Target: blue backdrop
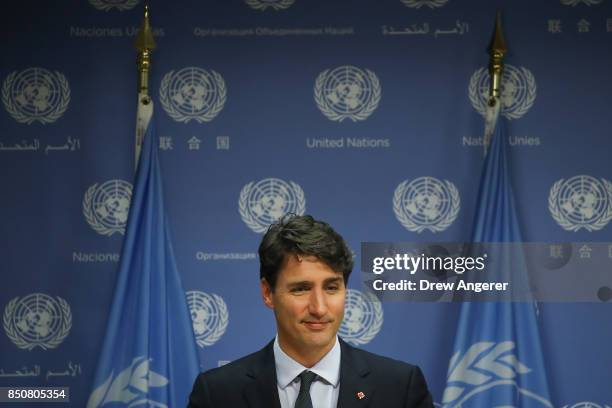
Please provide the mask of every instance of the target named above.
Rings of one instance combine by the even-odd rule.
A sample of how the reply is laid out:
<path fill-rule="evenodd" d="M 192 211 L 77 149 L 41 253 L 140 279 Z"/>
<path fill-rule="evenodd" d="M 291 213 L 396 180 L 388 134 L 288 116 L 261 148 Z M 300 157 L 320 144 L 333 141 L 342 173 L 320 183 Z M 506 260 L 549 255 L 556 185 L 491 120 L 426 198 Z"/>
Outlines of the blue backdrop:
<path fill-rule="evenodd" d="M 611 85 L 612 4 L 605 0 L 489 1 L 423 0 L 218 0 L 149 3 L 158 48 L 153 55 L 151 93 L 154 99 L 166 203 L 178 267 L 192 312 L 203 369 L 215 367 L 261 347 L 275 335 L 273 315 L 260 301 L 256 249 L 266 224 L 285 212 L 309 213 L 332 224 L 346 238 L 358 260 L 361 241 L 467 241 L 470 236 L 482 163 L 483 103 L 488 88 L 487 53 L 495 11 L 501 7 L 508 48 L 502 100 L 511 145 L 509 152 L 517 210 L 524 240 L 536 242 L 612 242 Z M 70 385 L 73 407 L 84 406 L 90 392 L 113 293 L 134 173 L 134 135 L 136 103 L 135 33 L 143 15 L 139 0 L 81 0 L 70 2 L 16 2 L 0 16 L 0 75 L 3 108 L 0 114 L 0 215 L 3 333 L 0 337 L 0 385 Z M 602 293 L 590 303 L 539 304 L 542 345 L 553 405 L 573 407 L 587 401 L 602 407 L 612 404 L 612 309 Z M 343 326 L 344 334 L 360 347 L 421 365 L 437 402 L 441 400 L 456 332 L 459 304 L 387 303 L 359 311 L 360 283 L 356 275 L 350 284 L 354 318 Z M 559 258 L 568 247 L 554 243 L 549 256 Z"/>

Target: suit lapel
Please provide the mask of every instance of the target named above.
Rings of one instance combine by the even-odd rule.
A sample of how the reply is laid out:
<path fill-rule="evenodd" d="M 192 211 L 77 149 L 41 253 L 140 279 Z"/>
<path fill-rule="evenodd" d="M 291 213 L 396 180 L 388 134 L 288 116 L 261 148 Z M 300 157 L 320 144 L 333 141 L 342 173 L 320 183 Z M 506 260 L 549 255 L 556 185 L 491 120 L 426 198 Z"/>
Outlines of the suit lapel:
<path fill-rule="evenodd" d="M 367 383 L 367 379 L 370 369 L 366 361 L 353 352 L 353 348 L 340 339 L 341 351 L 340 386 L 338 402 L 338 408 L 365 408 L 369 406 L 375 389 Z M 247 370 L 246 374 L 251 380 L 250 384 L 244 389 L 244 394 L 248 408 L 281 408 L 277 387 L 276 371 L 273 350 L 273 342 L 271 342 L 259 352 L 256 360 Z"/>
<path fill-rule="evenodd" d="M 248 368 L 246 375 L 252 380 L 248 386 L 244 389 L 244 395 L 249 408 L 281 408 L 277 388 L 276 371 L 273 350 L 273 342 L 270 342 L 266 347 L 259 352 L 258 358 L 251 367 Z"/>
<path fill-rule="evenodd" d="M 338 408 L 364 408 L 369 406 L 374 390 L 368 383 L 366 378 L 370 371 L 368 364 L 357 354 L 353 352 L 353 348 L 340 339 L 341 349 L 340 386 L 338 402 Z"/>

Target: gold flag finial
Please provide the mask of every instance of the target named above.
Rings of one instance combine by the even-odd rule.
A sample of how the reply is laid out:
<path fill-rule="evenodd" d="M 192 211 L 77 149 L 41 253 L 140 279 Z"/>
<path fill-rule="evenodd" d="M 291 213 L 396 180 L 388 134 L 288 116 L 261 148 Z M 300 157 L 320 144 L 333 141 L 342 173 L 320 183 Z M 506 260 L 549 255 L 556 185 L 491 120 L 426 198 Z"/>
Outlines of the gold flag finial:
<path fill-rule="evenodd" d="M 139 75 L 138 78 L 138 93 L 148 95 L 148 84 L 151 61 L 151 53 L 156 47 L 152 31 L 149 20 L 149 9 L 147 4 L 144 5 L 144 19 L 142 25 L 137 34 L 135 40 L 135 48 L 138 50 L 137 65 Z"/>
<path fill-rule="evenodd" d="M 507 50 L 501 27 L 501 11 L 497 11 L 496 20 L 493 34 L 489 50 L 490 57 L 489 62 L 489 72 L 491 81 L 489 95 L 489 104 L 493 106 L 495 98 L 500 98 L 500 86 L 503 68 L 503 58 Z"/>

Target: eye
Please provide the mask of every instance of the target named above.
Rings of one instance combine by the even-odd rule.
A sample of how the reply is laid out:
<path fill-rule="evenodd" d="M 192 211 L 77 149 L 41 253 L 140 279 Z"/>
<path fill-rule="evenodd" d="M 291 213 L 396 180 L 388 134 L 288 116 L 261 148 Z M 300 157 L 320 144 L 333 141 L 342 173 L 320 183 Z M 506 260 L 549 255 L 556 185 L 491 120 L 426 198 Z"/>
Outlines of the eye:
<path fill-rule="evenodd" d="M 333 292 L 338 291 L 340 288 L 341 287 L 337 284 L 331 284 L 333 285 L 328 285 L 326 289 Z"/>
<path fill-rule="evenodd" d="M 290 291 L 291 293 L 298 294 L 302 293 L 308 290 L 309 288 L 306 286 L 297 286 L 290 289 Z"/>

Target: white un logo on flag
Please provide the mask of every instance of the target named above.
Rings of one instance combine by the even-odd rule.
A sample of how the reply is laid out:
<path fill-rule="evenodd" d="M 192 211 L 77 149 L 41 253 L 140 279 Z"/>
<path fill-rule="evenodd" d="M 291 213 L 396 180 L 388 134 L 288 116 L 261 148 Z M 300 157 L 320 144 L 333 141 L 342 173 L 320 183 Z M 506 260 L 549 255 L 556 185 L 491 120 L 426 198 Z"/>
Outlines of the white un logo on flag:
<path fill-rule="evenodd" d="M 490 406 L 502 407 L 523 406 L 537 408 L 552 408 L 550 401 L 532 390 L 524 388 L 520 377 L 530 374 L 533 370 L 519 360 L 515 341 L 503 341 L 501 342 L 478 342 L 473 344 L 464 353 L 456 352 L 451 359 L 448 372 L 447 383 L 443 396 L 442 406 L 446 408 L 456 408 L 476 406 L 484 400 L 490 401 Z"/>

